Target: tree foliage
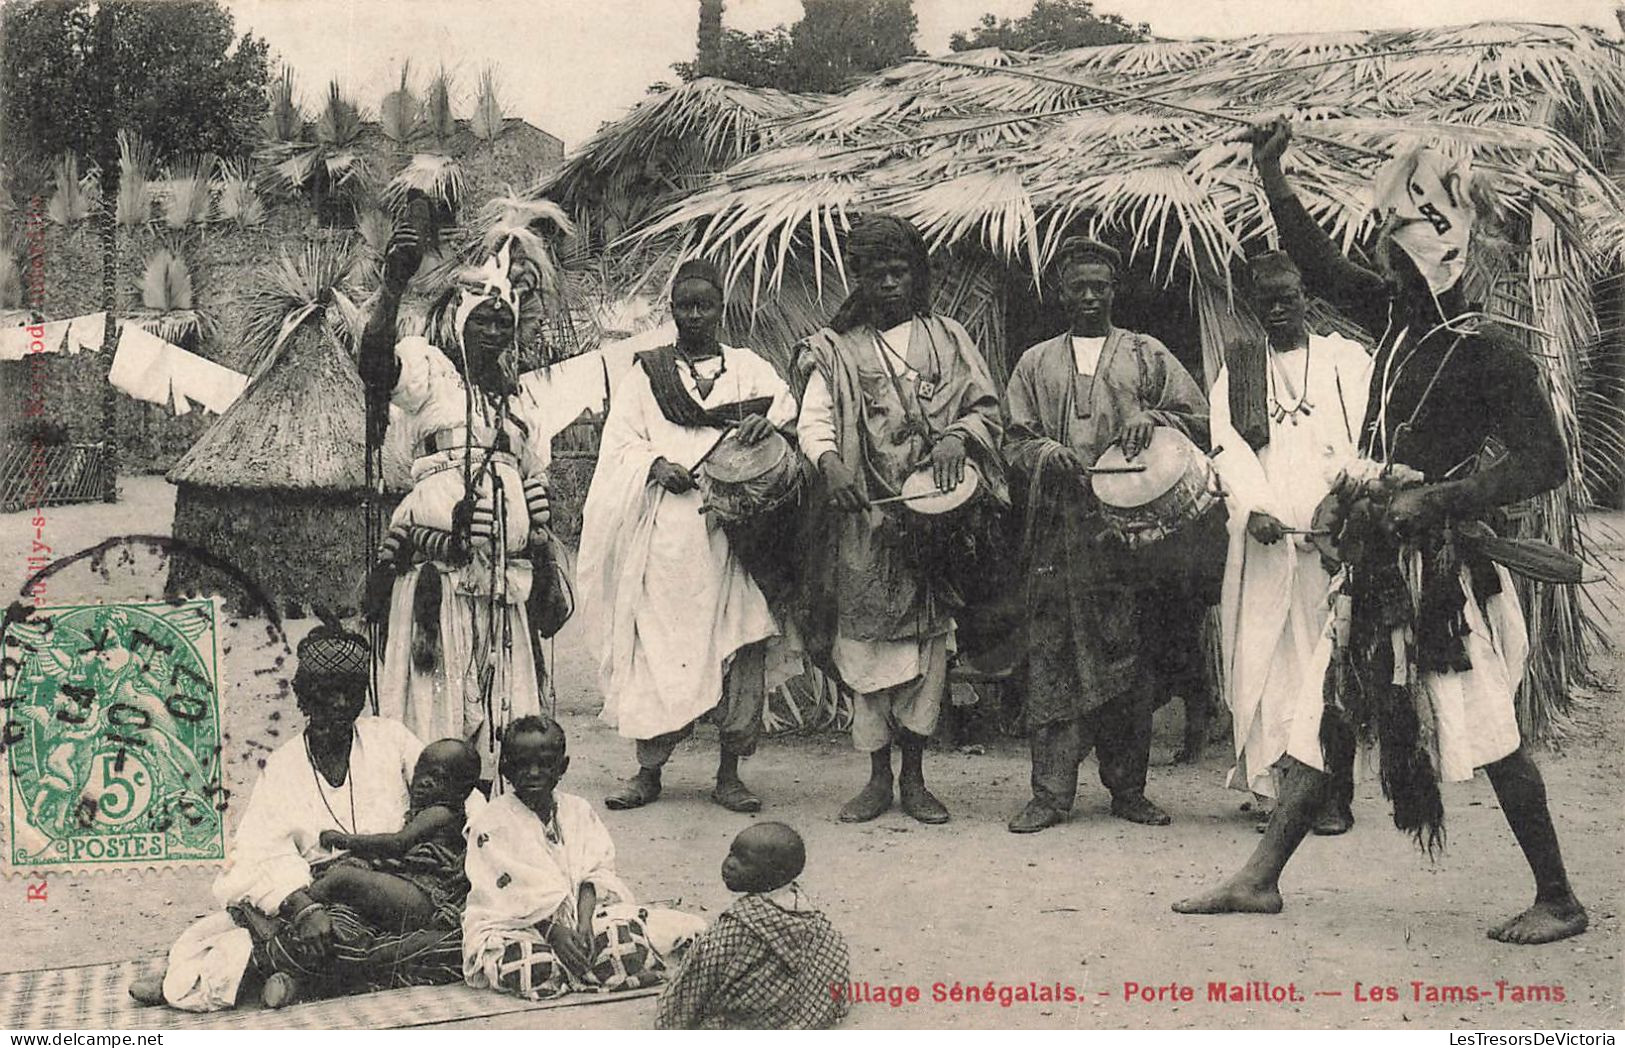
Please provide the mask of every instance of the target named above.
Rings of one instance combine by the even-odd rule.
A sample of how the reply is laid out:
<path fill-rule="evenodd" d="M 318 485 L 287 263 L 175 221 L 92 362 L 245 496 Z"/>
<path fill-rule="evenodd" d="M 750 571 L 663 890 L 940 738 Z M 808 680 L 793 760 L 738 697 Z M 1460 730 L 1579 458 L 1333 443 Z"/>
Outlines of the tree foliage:
<path fill-rule="evenodd" d="M 91 0 L 6 0 L 0 10 L 5 39 L 0 52 L 0 112 L 7 155 L 49 157 L 70 150 L 86 157 L 97 157 L 103 117 L 95 100 L 100 77 L 111 77 L 115 87 L 114 117 L 117 128 L 138 132 L 161 158 L 192 154 L 247 155 L 255 147 L 257 123 L 266 110 L 266 88 L 270 77 L 267 42 L 251 35 L 236 36 L 232 16 L 215 0 L 169 0 L 160 4 L 135 0 L 102 0 L 114 17 L 112 56 L 95 55 Z"/>
<path fill-rule="evenodd" d="M 1150 33 L 1150 26 L 1144 23 L 1132 24 L 1117 14 L 1095 13 L 1092 0 L 1034 0 L 1032 11 L 1020 18 L 997 18 L 992 13 L 984 14 L 972 31 L 953 33 L 949 46 L 954 52 L 990 47 L 1019 51 L 1053 51 L 1088 46 L 1145 41 Z"/>
<path fill-rule="evenodd" d="M 715 48 L 715 55 L 703 54 L 694 62 L 678 63 L 674 68 L 685 82 L 711 74 L 753 87 L 772 87 L 795 92 L 834 92 L 845 88 L 853 78 L 897 64 L 915 52 L 914 37 L 918 25 L 910 0 L 803 0 L 803 17 L 792 25 L 749 33 L 724 27 L 717 38 L 710 20 L 720 14 L 710 0 L 703 0 L 702 9 L 704 43 Z"/>

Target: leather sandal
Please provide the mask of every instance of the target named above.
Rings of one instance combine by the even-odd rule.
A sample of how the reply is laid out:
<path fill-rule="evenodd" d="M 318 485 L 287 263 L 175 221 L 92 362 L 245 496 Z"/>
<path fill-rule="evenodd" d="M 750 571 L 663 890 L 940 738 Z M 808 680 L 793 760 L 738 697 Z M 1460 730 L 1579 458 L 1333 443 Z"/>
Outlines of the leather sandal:
<path fill-rule="evenodd" d="M 717 804 L 732 812 L 741 813 L 758 813 L 762 808 L 762 801 L 738 779 L 726 782 L 718 782 L 711 794 L 711 799 Z"/>
<path fill-rule="evenodd" d="M 605 807 L 611 810 L 630 810 L 644 806 L 657 800 L 662 792 L 659 772 L 641 769 L 638 773 L 626 781 L 622 790 L 618 793 L 605 798 Z"/>

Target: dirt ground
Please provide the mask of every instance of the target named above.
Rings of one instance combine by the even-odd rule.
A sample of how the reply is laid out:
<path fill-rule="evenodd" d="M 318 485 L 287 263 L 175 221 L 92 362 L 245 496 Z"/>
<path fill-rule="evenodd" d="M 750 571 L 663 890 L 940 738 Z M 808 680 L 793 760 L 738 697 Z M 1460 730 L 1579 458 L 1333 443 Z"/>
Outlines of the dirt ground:
<path fill-rule="evenodd" d="M 1143 828 L 1109 818 L 1091 759 L 1083 770 L 1085 788 L 1072 822 L 1037 835 L 1012 837 L 1003 824 L 1026 799 L 1027 760 L 1019 742 L 1003 739 L 983 754 L 929 754 L 927 773 L 955 818 L 944 827 L 924 827 L 895 812 L 862 827 L 840 825 L 834 812 L 863 780 L 866 762 L 841 736 L 772 738 L 743 770 L 767 804 L 762 817 L 788 821 L 806 836 L 810 859 L 804 882 L 851 945 L 853 978 L 879 987 L 918 987 L 918 1003 L 858 1003 L 848 1027 L 1067 1028 L 1615 1028 L 1623 1025 L 1620 909 L 1625 897 L 1625 714 L 1618 700 L 1625 664 L 1616 651 L 1600 661 L 1607 686 L 1587 696 L 1559 745 L 1539 753 L 1573 881 L 1592 916 L 1589 934 L 1544 947 L 1511 947 L 1485 938 L 1485 927 L 1529 903 L 1531 881 L 1484 777 L 1446 790 L 1450 847 L 1433 862 L 1391 827 L 1375 781 L 1360 783 L 1354 831 L 1342 838 L 1310 839 L 1285 876 L 1286 912 L 1275 917 L 1175 915 L 1168 906 L 1236 867 L 1257 840 L 1239 794 L 1223 790 L 1227 746 L 1212 745 L 1198 766 L 1170 766 L 1181 715 L 1171 707 L 1161 712 L 1148 793 L 1175 816 L 1171 827 Z M 191 870 L 51 877 L 48 903 L 27 903 L 20 879 L 0 883 L 0 909 L 9 942 L 0 971 L 159 955 L 190 921 L 208 911 L 211 871 Z M 730 838 L 753 818 L 725 812 L 706 800 L 716 737 L 704 730 L 672 761 L 664 799 L 648 809 L 603 815 L 617 841 L 621 874 L 642 896 L 713 916 L 731 901 L 717 872 Z M 259 674 L 281 648 L 265 641 L 264 623 L 245 622 L 227 629 L 229 776 L 234 798 L 246 798 L 256 756 L 298 730 L 293 703 Z M 572 769 L 562 788 L 597 801 L 632 765 L 630 745 L 602 726 L 578 636 L 567 627 L 555 652 L 558 713 L 571 739 Z M 48 510 L 47 539 L 58 558 L 120 532 L 166 532 L 174 493 L 158 478 L 126 478 L 123 503 Z M 72 567 L 50 580 L 51 599 L 138 597 L 161 591 L 161 563 L 148 552 Z M 476 1021 L 472 1026 L 645 1027 L 653 1022 L 653 999 Z M 1072 988 L 1078 999 L 1064 1003 L 967 1003 L 950 998 L 954 986 Z M 0 584 L 16 592 L 33 532 L 25 514 L 0 515 Z M 1209 1002 L 1210 981 L 1292 985 L 1298 1001 Z M 1128 985 L 1191 987 L 1193 1001 L 1124 999 Z M 1590 526 L 1621 578 L 1620 517 Z M 1393 987 L 1397 1000 L 1370 1000 L 1372 987 Z M 1462 1003 L 1461 987 L 1479 987 L 1481 1000 Z M 288 623 L 295 641 L 312 623 Z"/>

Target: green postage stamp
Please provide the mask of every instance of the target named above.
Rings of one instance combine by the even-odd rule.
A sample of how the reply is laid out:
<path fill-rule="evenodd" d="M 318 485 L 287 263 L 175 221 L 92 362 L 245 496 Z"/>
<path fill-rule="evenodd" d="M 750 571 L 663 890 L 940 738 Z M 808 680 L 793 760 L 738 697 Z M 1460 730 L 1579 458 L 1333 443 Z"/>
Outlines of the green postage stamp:
<path fill-rule="evenodd" d="M 211 600 L 170 603 L 85 604 L 36 608 L 24 617 L 8 613 L 4 633 L 4 666 L 5 872 L 15 873 L 220 863 L 224 857 L 225 792 L 222 788 L 218 608 Z"/>

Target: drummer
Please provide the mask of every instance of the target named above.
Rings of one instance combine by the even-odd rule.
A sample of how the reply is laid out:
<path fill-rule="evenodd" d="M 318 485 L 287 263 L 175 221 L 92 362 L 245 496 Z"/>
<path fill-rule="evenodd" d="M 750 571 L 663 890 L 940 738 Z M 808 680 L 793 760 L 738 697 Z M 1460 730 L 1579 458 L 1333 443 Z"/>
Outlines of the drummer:
<path fill-rule="evenodd" d="M 595 472 L 586 501 L 577 576 L 581 612 L 605 701 L 601 718 L 635 743 L 638 770 L 605 804 L 614 811 L 641 807 L 661 796 L 663 766 L 700 717 L 711 711 L 722 740 L 712 801 L 734 812 L 760 811 L 761 801 L 739 778 L 739 760 L 755 751 L 761 727 L 766 690 L 787 678 L 780 628 L 761 591 L 739 562 L 724 531 L 702 509 L 694 468 L 727 432 L 745 445 L 756 445 L 795 420 L 796 405 L 785 382 L 768 362 L 750 350 L 721 344 L 718 335 L 724 305 L 722 279 L 711 263 L 692 259 L 676 270 L 670 304 L 678 335 L 676 345 L 642 353 L 614 391 Z"/>
<path fill-rule="evenodd" d="M 964 479 L 969 461 L 975 463 L 993 499 L 1006 499 L 998 451 L 1003 425 L 995 387 L 975 342 L 959 323 L 930 309 L 929 266 L 924 239 L 910 223 L 886 214 L 856 221 L 844 245 L 855 288 L 827 325 L 796 347 L 791 373 L 803 392 L 798 427 L 803 452 L 822 478 L 828 519 L 815 518 L 804 577 L 805 638 L 809 652 L 857 694 L 852 723 L 853 746 L 871 756 L 869 782 L 839 811 L 842 822 L 867 822 L 887 811 L 894 802 L 892 747 L 903 753 L 895 798 L 908 816 L 927 824 L 946 823 L 950 813 L 924 783 L 923 754 L 946 693 L 947 654 L 958 596 L 918 550 L 901 505 L 871 506 L 871 499 L 896 498 L 909 475 L 928 467 L 939 490 L 954 490 Z"/>
<path fill-rule="evenodd" d="M 1113 816 L 1145 825 L 1167 825 L 1170 816 L 1145 796 L 1155 689 L 1166 686 L 1167 674 L 1158 671 L 1164 650 L 1196 651 L 1201 603 L 1147 582 L 1139 564 L 1104 526 L 1085 472 L 1109 446 L 1118 443 L 1131 461 L 1147 447 L 1157 426 L 1175 427 L 1200 445 L 1208 440 L 1208 408 L 1201 389 L 1175 357 L 1155 337 L 1114 327 L 1111 308 L 1121 266 L 1120 253 L 1108 245 L 1072 236 L 1059 249 L 1052 277 L 1071 319 L 1070 329 L 1025 351 L 1007 386 L 1009 428 L 1007 453 L 1015 481 L 1029 493 L 1022 564 L 1027 577 L 1028 685 L 1025 718 L 1032 753 L 1032 800 L 1008 824 L 1012 833 L 1033 833 L 1065 821 L 1076 796 L 1079 761 L 1094 747 Z M 1141 653 L 1149 646 L 1159 657 L 1147 660 Z"/>

